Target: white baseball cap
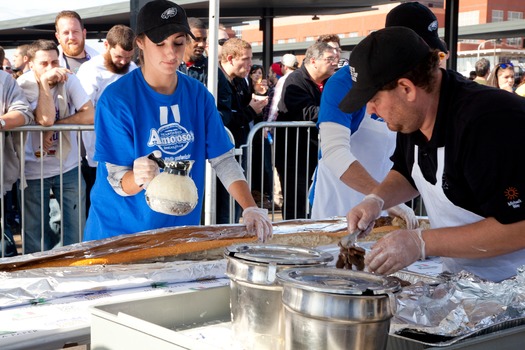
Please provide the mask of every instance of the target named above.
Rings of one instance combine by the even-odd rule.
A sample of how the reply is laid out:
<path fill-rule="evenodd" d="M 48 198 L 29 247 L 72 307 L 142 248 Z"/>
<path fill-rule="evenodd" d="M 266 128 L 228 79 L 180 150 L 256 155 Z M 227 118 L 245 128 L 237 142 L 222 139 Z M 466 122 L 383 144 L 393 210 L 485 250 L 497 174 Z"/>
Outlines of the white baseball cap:
<path fill-rule="evenodd" d="M 292 54 L 284 54 L 281 60 L 282 65 L 283 65 L 294 70 L 298 68 L 298 62 L 296 56 Z"/>

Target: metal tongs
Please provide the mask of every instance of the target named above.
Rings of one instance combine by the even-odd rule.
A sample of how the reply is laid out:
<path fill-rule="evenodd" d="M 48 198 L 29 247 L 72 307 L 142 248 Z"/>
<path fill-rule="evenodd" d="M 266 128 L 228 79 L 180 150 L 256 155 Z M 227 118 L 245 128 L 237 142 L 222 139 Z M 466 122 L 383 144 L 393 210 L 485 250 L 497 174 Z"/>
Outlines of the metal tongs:
<path fill-rule="evenodd" d="M 341 239 L 340 244 L 343 248 L 350 248 L 350 247 L 355 245 L 357 238 L 357 237 L 364 231 L 360 229 L 356 229 L 356 230 L 349 234 L 345 236 Z"/>

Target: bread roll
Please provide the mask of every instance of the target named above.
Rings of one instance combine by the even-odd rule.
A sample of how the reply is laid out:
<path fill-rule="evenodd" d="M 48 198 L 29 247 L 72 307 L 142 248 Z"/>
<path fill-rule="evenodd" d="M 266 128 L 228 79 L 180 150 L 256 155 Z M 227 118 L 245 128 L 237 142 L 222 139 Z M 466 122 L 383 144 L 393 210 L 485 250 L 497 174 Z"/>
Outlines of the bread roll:
<path fill-rule="evenodd" d="M 45 267 L 80 266 L 84 265 L 138 263 L 160 261 L 185 260 L 218 259 L 223 258 L 223 248 L 234 244 L 256 242 L 258 238 L 247 233 L 245 225 L 191 226 L 176 227 L 125 235 L 94 241 L 85 242 L 59 248 L 49 251 L 3 259 L 0 263 L 0 271 L 12 271 Z M 311 248 L 326 245 L 337 244 L 341 238 L 347 234 L 346 221 L 340 218 L 326 220 L 298 220 L 277 222 L 273 224 L 275 233 L 269 243 Z M 386 226 L 373 229 L 371 236 L 376 232 L 388 232 L 401 228 L 397 226 Z"/>

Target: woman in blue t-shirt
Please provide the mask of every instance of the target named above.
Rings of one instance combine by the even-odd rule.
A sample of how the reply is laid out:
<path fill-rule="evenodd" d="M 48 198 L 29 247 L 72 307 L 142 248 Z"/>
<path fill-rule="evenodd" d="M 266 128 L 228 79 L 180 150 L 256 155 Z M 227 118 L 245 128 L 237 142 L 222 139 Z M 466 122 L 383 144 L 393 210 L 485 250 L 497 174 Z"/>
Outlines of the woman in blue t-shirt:
<path fill-rule="evenodd" d="M 137 42 L 141 66 L 107 87 L 98 102 L 95 116 L 96 134 L 95 158 L 98 162 L 97 179 L 91 193 L 91 206 L 83 240 L 91 240 L 166 227 L 199 224 L 204 194 L 205 163 L 208 158 L 224 186 L 243 208 L 243 221 L 250 232 L 256 234 L 263 242 L 272 235 L 272 227 L 266 210 L 258 208 L 252 196 L 240 166 L 234 157 L 233 148 L 217 110 L 213 97 L 202 83 L 177 71 L 182 59 L 188 36 L 192 36 L 184 10 L 175 3 L 165 0 L 158 0 L 147 3 L 140 11 L 137 18 Z M 166 161 L 193 160 L 194 164 L 190 174 L 197 187 L 199 202 L 193 211 L 183 216 L 174 216 L 155 212 L 147 205 L 143 192 L 147 185 L 159 172 L 158 164 L 146 157 L 154 151 Z"/>

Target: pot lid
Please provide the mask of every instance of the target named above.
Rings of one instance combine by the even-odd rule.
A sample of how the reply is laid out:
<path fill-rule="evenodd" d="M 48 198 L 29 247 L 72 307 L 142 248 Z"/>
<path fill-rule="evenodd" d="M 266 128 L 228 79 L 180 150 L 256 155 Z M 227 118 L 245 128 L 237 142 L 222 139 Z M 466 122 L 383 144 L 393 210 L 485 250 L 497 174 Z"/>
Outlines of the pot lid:
<path fill-rule="evenodd" d="M 346 270 L 334 268 L 303 268 L 299 269 L 293 268 L 281 271 L 277 275 L 277 279 L 283 286 L 302 289 L 312 291 L 336 294 L 359 295 L 375 295 L 395 293 L 401 289 L 400 283 L 396 280 L 381 276 L 361 271 Z"/>
<path fill-rule="evenodd" d="M 239 259 L 251 262 L 264 263 L 280 265 L 307 265 L 331 262 L 334 258 L 332 254 L 318 250 L 306 248 L 283 245 L 249 244 L 239 244 L 225 248 L 224 255 L 227 257 Z"/>

